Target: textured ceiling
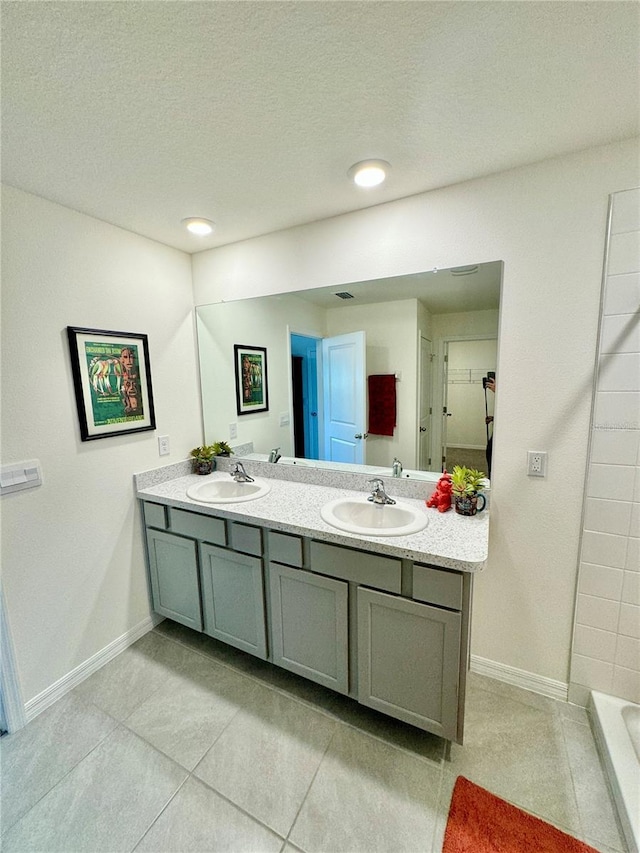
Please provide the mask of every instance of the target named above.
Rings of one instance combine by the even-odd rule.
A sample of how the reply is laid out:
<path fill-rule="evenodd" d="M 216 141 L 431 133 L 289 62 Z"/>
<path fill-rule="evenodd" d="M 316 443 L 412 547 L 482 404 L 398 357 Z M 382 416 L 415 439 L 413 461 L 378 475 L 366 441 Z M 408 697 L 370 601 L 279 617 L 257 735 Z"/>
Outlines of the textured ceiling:
<path fill-rule="evenodd" d="M 164 243 L 191 252 L 335 215 L 580 149 L 634 136 L 639 132 L 640 5 L 635 2 L 356 2 L 134 2 L 4 2 L 2 6 L 2 175 L 5 182 Z M 384 158 L 394 166 L 385 185 L 374 190 L 358 190 L 345 177 L 350 164 L 368 157 Z M 216 234 L 203 240 L 186 234 L 179 223 L 185 216 L 204 216 L 217 222 Z"/>

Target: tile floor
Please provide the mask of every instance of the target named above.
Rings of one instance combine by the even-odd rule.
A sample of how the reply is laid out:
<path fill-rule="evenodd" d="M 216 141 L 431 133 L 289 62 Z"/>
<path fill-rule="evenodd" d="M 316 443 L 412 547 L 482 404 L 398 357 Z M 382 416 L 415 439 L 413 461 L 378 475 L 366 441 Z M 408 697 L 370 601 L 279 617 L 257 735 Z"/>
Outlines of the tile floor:
<path fill-rule="evenodd" d="M 453 745 L 450 761 L 444 761 L 444 742 L 167 620 L 20 730 L 2 739 L 2 849 L 5 853 L 127 851 L 237 851 L 351 853 L 440 853 L 453 783 L 459 773 L 607 853 L 625 851 L 584 710 L 471 674 L 469 686 L 464 747 Z"/>

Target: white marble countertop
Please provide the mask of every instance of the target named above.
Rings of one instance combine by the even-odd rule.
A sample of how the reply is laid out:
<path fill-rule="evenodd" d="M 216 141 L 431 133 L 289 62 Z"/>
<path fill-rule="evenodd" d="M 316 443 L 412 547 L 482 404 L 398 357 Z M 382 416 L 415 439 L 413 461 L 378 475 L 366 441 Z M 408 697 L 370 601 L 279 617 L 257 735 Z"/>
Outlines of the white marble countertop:
<path fill-rule="evenodd" d="M 459 516 L 453 509 L 445 513 L 427 507 L 424 500 L 402 497 L 397 497 L 400 502 L 411 505 L 428 515 L 428 526 L 422 531 L 406 536 L 365 536 L 339 531 L 323 521 L 320 514 L 321 507 L 330 501 L 345 497 L 366 498 L 367 492 L 269 478 L 271 489 L 268 494 L 255 500 L 231 504 L 206 504 L 189 499 L 186 493 L 191 484 L 203 481 L 201 475 L 189 474 L 137 489 L 137 498 L 204 514 L 258 524 L 271 529 L 307 536 L 324 541 L 468 572 L 483 570 L 487 557 L 489 521 L 489 512 L 485 511 L 473 517 Z M 207 476 L 214 478 L 228 479 L 229 473 L 220 471 Z M 395 498 L 392 480 L 386 482 L 388 495 Z"/>

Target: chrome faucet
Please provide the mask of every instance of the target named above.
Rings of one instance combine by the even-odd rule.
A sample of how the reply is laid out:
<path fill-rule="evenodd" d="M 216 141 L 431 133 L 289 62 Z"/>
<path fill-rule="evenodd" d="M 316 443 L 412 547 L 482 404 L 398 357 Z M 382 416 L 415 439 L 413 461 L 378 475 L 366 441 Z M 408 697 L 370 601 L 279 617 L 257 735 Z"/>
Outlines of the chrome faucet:
<path fill-rule="evenodd" d="M 377 505 L 392 505 L 396 503 L 396 501 L 387 495 L 383 481 L 379 478 L 375 478 L 366 482 L 373 485 L 372 494 L 367 499 L 367 500 Z"/>
<path fill-rule="evenodd" d="M 268 459 L 268 463 L 277 463 L 281 457 L 280 450 L 280 446 L 271 450 Z"/>
<path fill-rule="evenodd" d="M 237 483 L 250 482 L 254 482 L 254 479 L 247 474 L 242 463 L 237 461 L 233 470 L 230 474 Z"/>
<path fill-rule="evenodd" d="M 395 456 L 392 465 L 392 476 L 396 478 L 400 478 L 403 470 L 402 462 L 401 464 L 400 460 Z"/>

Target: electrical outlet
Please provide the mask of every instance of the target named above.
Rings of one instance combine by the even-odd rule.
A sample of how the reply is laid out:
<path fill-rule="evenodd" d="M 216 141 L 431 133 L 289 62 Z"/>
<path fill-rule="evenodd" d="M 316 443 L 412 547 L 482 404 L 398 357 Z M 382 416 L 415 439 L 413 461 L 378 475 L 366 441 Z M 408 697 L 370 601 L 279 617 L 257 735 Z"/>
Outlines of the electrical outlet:
<path fill-rule="evenodd" d="M 237 423 L 233 423 L 229 424 L 229 438 L 232 439 L 237 439 L 237 430 L 238 428 Z"/>
<path fill-rule="evenodd" d="M 170 443 L 169 436 L 158 436 L 158 447 L 160 456 L 169 455 L 170 453 Z"/>
<path fill-rule="evenodd" d="M 528 451 L 527 468 L 527 472 L 528 476 L 539 477 L 545 477 L 547 468 L 547 452 L 543 451 Z"/>

